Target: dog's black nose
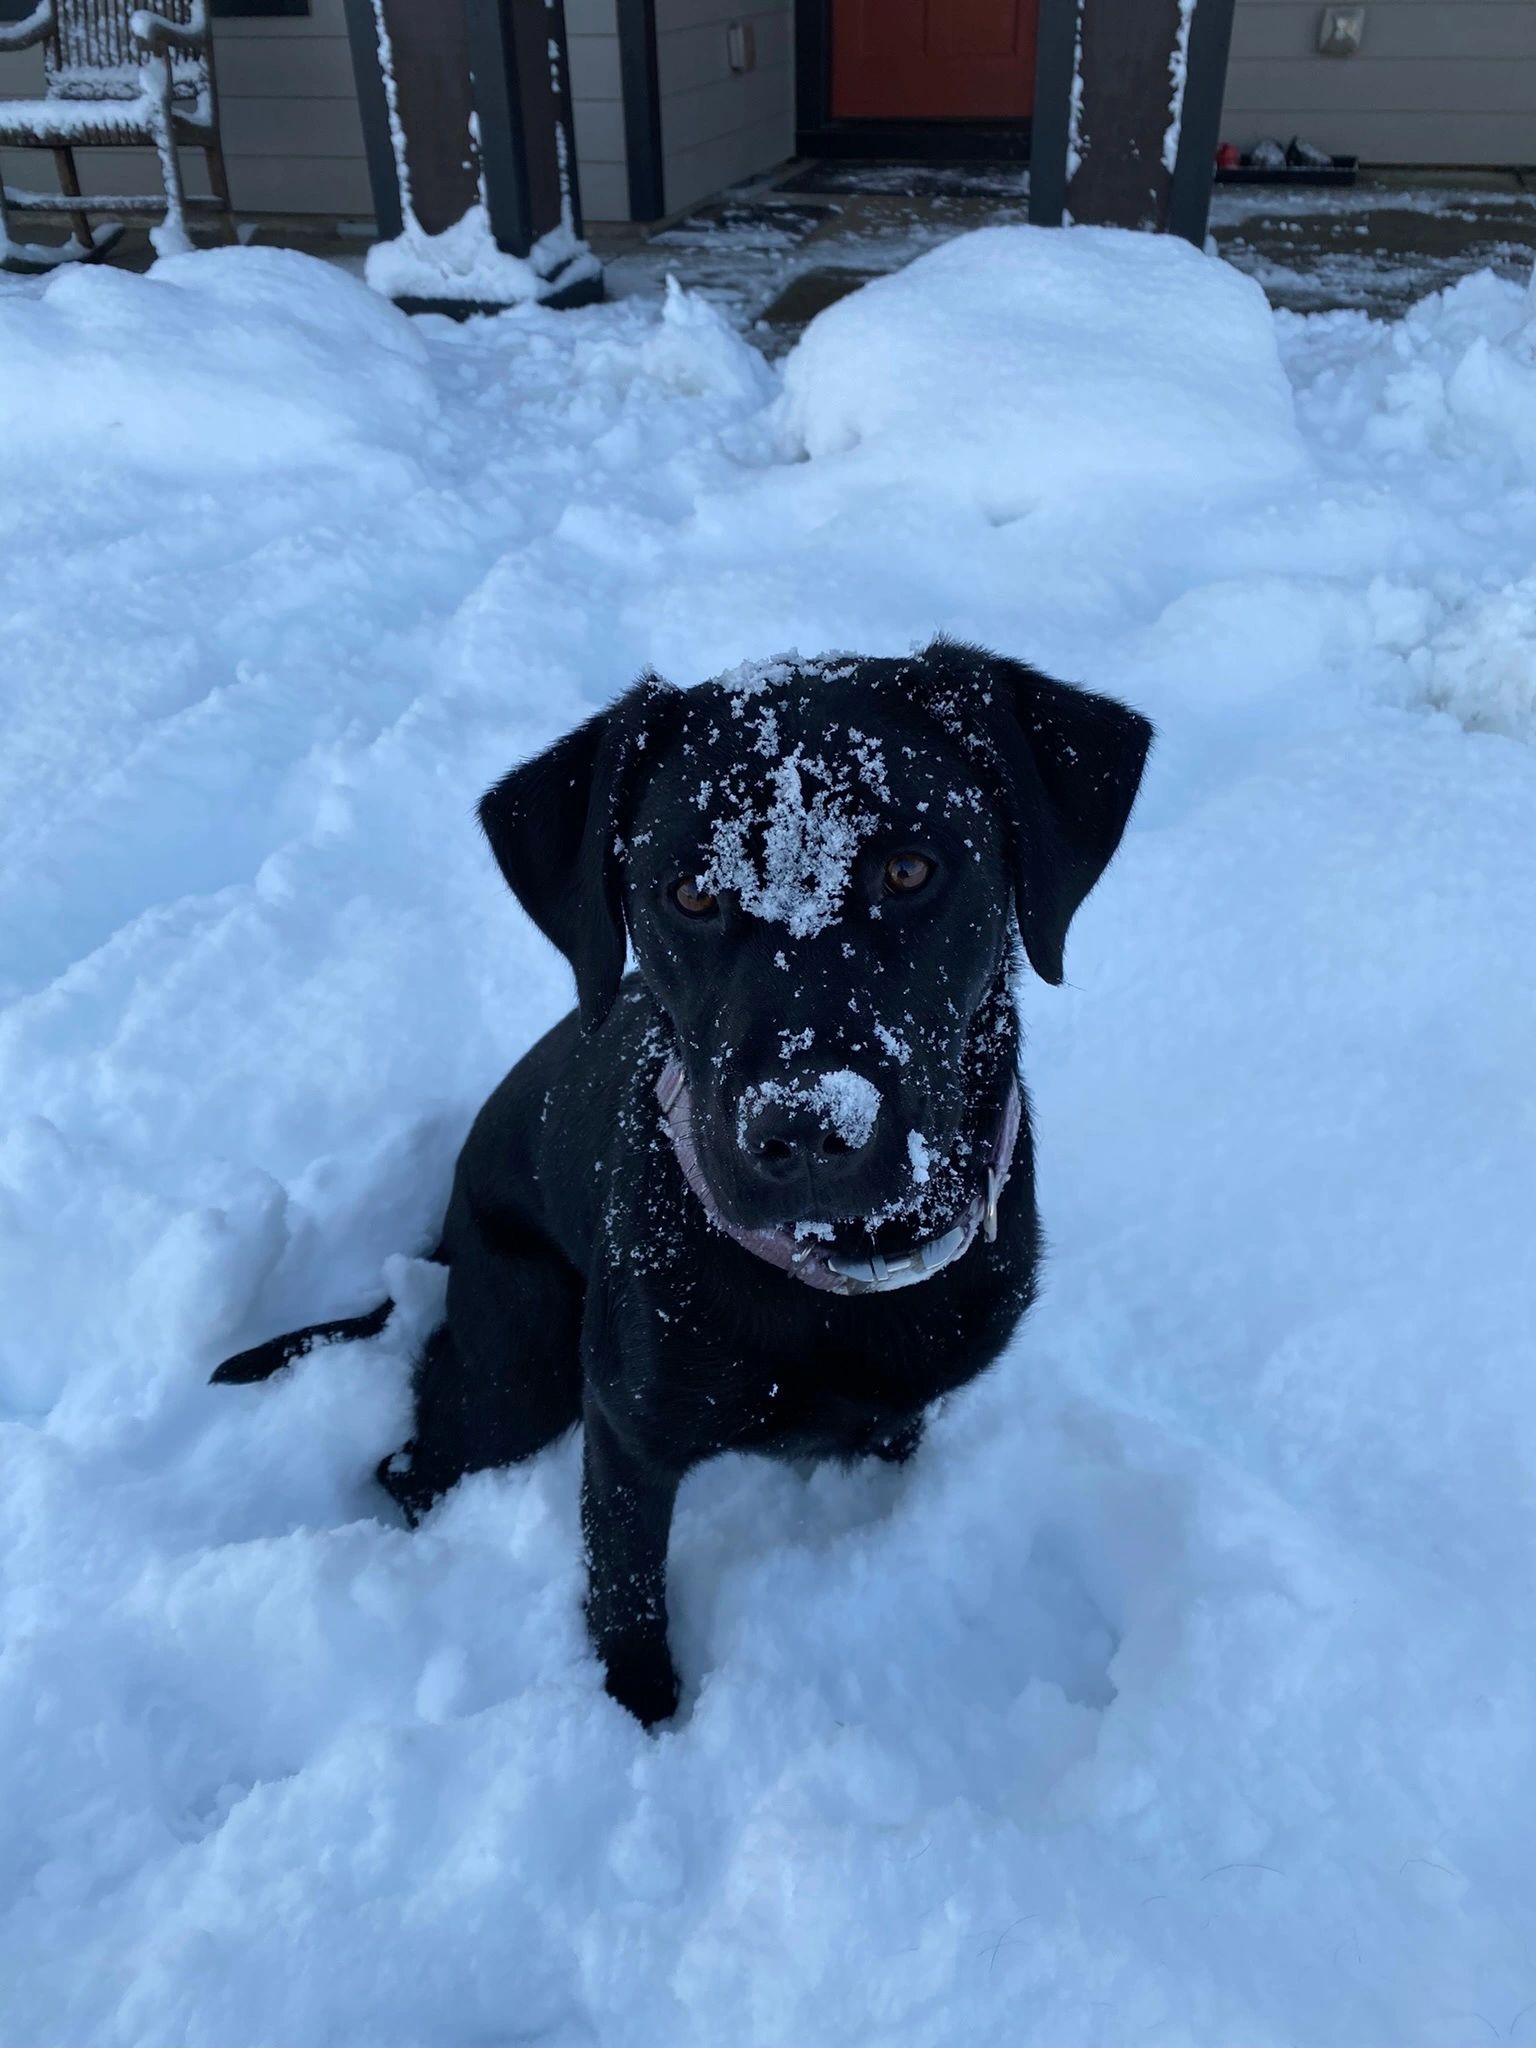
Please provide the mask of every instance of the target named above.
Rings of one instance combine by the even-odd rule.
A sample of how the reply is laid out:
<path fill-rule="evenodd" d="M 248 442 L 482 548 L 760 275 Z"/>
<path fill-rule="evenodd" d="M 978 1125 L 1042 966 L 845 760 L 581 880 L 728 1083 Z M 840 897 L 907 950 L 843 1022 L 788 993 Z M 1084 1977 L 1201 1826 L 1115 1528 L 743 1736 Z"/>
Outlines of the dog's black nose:
<path fill-rule="evenodd" d="M 867 1150 L 873 1137 L 880 1104 L 879 1090 L 863 1077 L 845 1071 L 798 1082 L 770 1082 L 746 1091 L 737 1127 L 741 1148 L 760 1173 L 771 1180 L 793 1180 L 809 1166 L 815 1172 L 834 1170 L 839 1162 L 851 1162 Z"/>

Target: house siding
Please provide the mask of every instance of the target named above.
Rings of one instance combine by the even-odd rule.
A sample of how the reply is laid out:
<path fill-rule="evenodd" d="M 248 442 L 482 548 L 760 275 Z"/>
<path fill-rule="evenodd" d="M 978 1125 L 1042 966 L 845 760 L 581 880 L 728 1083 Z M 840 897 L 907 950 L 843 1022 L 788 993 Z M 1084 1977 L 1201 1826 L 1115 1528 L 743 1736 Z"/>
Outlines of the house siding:
<path fill-rule="evenodd" d="M 1321 8 L 1310 0 L 1237 0 L 1223 119 L 1223 137 L 1245 147 L 1263 135 L 1286 140 L 1298 133 L 1337 153 L 1357 154 L 1369 164 L 1528 165 L 1536 162 L 1536 5 L 1530 0 L 1366 0 L 1364 37 L 1360 53 L 1344 58 L 1322 55 L 1315 47 Z"/>
<path fill-rule="evenodd" d="M 312 0 L 309 16 L 216 19 L 214 41 L 224 143 L 234 205 L 239 212 L 371 218 L 373 208 L 342 0 Z M 592 220 L 628 219 L 627 172 L 614 0 L 568 0 L 569 49 L 576 150 L 583 205 Z M 89 194 L 159 190 L 158 165 L 148 151 L 82 149 L 76 153 L 82 183 Z M 0 151 L 0 176 L 12 187 L 57 192 L 51 157 L 46 152 Z M 40 49 L 0 57 L 0 97 L 27 97 L 40 93 L 44 76 Z M 187 151 L 182 164 L 190 191 L 206 190 L 200 153 Z"/>
<path fill-rule="evenodd" d="M 309 16 L 218 19 L 213 28 L 224 142 L 234 204 L 241 211 L 370 217 L 372 208 L 342 0 L 312 0 Z M 158 191 L 158 168 L 151 152 L 81 149 L 76 155 L 86 192 Z M 0 175 L 12 187 L 57 191 L 50 157 L 44 152 L 0 151 Z M 24 97 L 42 90 L 42 54 L 36 49 L 0 58 L 0 97 Z M 206 190 L 200 153 L 188 150 L 182 160 L 190 191 Z"/>
<path fill-rule="evenodd" d="M 795 138 L 793 0 L 758 0 L 656 0 L 657 41 L 666 205 L 669 212 L 678 211 L 746 177 L 772 168 L 793 155 Z M 728 62 L 727 35 L 731 22 L 749 23 L 755 36 L 756 60 L 752 70 L 735 75 Z"/>
<path fill-rule="evenodd" d="M 1222 133 L 1237 144 L 1298 134 L 1376 164 L 1536 164 L 1536 0 L 1368 0 L 1362 52 L 1343 60 L 1316 52 L 1317 0 L 1237 0 Z M 214 28 L 225 143 L 235 206 L 243 212 L 369 217 L 372 208 L 342 0 L 313 0 L 308 17 L 219 19 Z M 666 208 L 676 213 L 794 153 L 794 0 L 655 0 Z M 617 9 L 629 0 L 566 0 L 576 151 L 584 212 L 591 222 L 630 218 Z M 87 192 L 157 189 L 157 170 L 149 152 L 85 150 L 77 154 Z M 0 175 L 11 185 L 56 191 L 50 157 L 38 152 L 0 152 Z M 42 88 L 41 55 L 36 50 L 0 58 L 0 97 L 27 97 Z M 728 67 L 727 32 L 732 21 L 749 22 L 756 36 L 756 65 L 739 76 Z M 189 187 L 203 190 L 201 162 L 188 152 Z"/>
<path fill-rule="evenodd" d="M 630 219 L 626 139 L 617 20 L 617 0 L 566 0 L 565 10 L 579 186 L 584 218 L 594 222 L 621 222 Z"/>

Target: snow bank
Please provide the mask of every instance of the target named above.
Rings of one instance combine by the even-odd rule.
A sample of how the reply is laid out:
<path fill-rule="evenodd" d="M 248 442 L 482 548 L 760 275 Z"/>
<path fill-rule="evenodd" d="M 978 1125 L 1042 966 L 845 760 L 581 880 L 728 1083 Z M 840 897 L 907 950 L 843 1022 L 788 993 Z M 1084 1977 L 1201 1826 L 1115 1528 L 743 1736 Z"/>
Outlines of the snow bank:
<path fill-rule="evenodd" d="M 1536 483 L 1536 279 L 1525 288 L 1483 272 L 1421 303 L 1394 326 L 1344 314 L 1285 324 L 1295 352 L 1300 399 L 1312 421 L 1323 460 L 1335 474 L 1371 480 L 1364 514 L 1373 521 L 1417 495 L 1419 544 L 1389 563 L 1363 593 L 1363 629 L 1374 650 L 1379 692 L 1390 701 L 1446 712 L 1471 729 L 1536 739 L 1536 596 L 1525 519 Z"/>
<path fill-rule="evenodd" d="M 909 478 L 920 465 L 932 489 L 946 490 L 958 471 L 1001 517 L 1073 498 L 1095 483 L 1116 493 L 1187 490 L 1203 495 L 1292 475 L 1303 462 L 1267 304 L 1257 285 L 1177 239 L 1086 228 L 1066 239 L 1054 230 L 1002 226 L 957 239 L 837 304 L 815 321 L 791 359 L 785 379 L 785 425 L 814 459 L 860 449 L 863 461 Z"/>
<path fill-rule="evenodd" d="M 814 457 L 787 460 L 773 372 L 693 299 L 418 329 L 315 265 L 232 251 L 137 279 L 84 272 L 0 295 L 0 390 L 9 491 L 0 500 L 0 1557 L 0 1960 L 8 2040 L 82 2048 L 440 2048 L 516 2037 L 568 2048 L 810 2048 L 1454 2047 L 1529 2028 L 1536 1816 L 1536 1408 L 1531 1369 L 1536 751 L 1512 739 L 1529 651 L 1536 503 L 1518 448 L 1445 397 L 1483 374 L 1518 394 L 1529 358 L 1518 291 L 1465 287 L 1400 324 L 1281 320 L 1202 258 L 1080 234 L 973 242 L 823 316 L 786 372 Z M 387 1519 L 368 1472 L 404 1428 L 409 1353 L 442 1278 L 420 1267 L 466 1121 L 509 1061 L 570 1002 L 569 975 L 508 903 L 472 823 L 478 790 L 651 663 L 683 682 L 784 648 L 901 650 L 939 627 L 994 642 L 1141 703 L 1163 734 L 1125 849 L 1074 927 L 1068 986 L 1024 991 L 1051 1260 L 1045 1297 L 994 1374 L 950 1404 L 909 1469 L 802 1474 L 728 1459 L 690 1479 L 679 1506 L 673 1600 L 685 1715 L 653 1741 L 606 1700 L 581 1627 L 576 1446 L 465 1485 L 413 1536 Z M 220 1355 L 301 1319 L 363 1307 L 386 1283 L 408 1306 L 379 1341 L 325 1350 L 267 1389 L 207 1389 Z M 200 438 L 157 362 L 189 359 Z M 131 426 L 79 413 L 98 377 Z"/>
<path fill-rule="evenodd" d="M 145 280 L 107 268 L 67 267 L 54 274 L 39 293 L 0 297 L 0 475 L 42 458 L 171 470 L 232 468 L 270 474 L 273 466 L 344 461 L 358 448 L 411 448 L 437 410 L 425 349 L 405 317 L 339 269 L 277 249 L 223 249 L 162 259 Z"/>

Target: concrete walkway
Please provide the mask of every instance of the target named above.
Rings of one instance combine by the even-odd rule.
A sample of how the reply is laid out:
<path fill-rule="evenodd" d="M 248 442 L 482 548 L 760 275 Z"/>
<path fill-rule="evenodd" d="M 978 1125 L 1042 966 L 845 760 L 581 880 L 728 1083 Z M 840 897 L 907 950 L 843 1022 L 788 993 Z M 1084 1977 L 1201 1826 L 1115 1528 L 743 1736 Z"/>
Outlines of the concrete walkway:
<path fill-rule="evenodd" d="M 980 226 L 1027 219 L 1027 172 L 1012 166 L 912 179 L 909 166 L 858 166 L 859 190 L 808 190 L 801 166 L 742 188 L 646 238 L 634 231 L 601 238 L 614 294 L 655 291 L 667 273 L 712 297 L 771 354 L 783 353 L 814 314 L 876 275 L 895 270 L 943 240 Z M 1222 255 L 1258 279 L 1276 306 L 1307 312 L 1347 307 L 1384 317 L 1482 267 L 1525 276 L 1536 259 L 1536 173 L 1375 173 L 1346 188 L 1220 187 L 1214 196 L 1211 235 Z M 938 191 L 881 190 L 882 184 L 936 183 Z"/>

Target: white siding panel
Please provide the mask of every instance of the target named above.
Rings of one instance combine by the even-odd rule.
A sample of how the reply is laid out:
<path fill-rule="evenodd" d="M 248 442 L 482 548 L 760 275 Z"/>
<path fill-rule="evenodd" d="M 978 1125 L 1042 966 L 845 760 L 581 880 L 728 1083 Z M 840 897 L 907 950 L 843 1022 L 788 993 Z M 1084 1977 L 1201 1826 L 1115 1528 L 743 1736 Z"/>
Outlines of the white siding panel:
<path fill-rule="evenodd" d="M 744 178 L 776 166 L 794 152 L 793 0 L 745 6 L 725 0 L 657 0 L 658 58 L 667 209 L 678 211 Z M 755 68 L 741 75 L 731 72 L 726 32 L 733 21 L 750 22 L 756 42 Z"/>
<path fill-rule="evenodd" d="M 622 94 L 618 38 L 614 35 L 571 35 L 568 44 L 571 89 L 575 100 L 621 100 Z"/>
<path fill-rule="evenodd" d="M 1321 59 L 1331 67 L 1346 72 L 1390 58 L 1434 58 L 1467 56 L 1486 62 L 1504 57 L 1536 55 L 1536 6 L 1525 0 L 1400 0 L 1367 0 L 1365 41 L 1356 57 Z M 1320 57 L 1315 44 L 1321 9 L 1291 0 L 1237 0 L 1232 55 L 1245 61 Z"/>
<path fill-rule="evenodd" d="M 374 206 L 366 166 L 361 156 L 330 156 L 313 158 L 279 157 L 248 159 L 230 173 L 239 206 L 252 213 L 313 214 L 370 220 Z M 368 244 L 360 239 L 359 254 Z"/>
<path fill-rule="evenodd" d="M 582 202 L 585 222 L 615 224 L 630 220 L 627 168 L 623 163 L 584 163 L 580 170 Z"/>
<path fill-rule="evenodd" d="M 738 130 L 667 157 L 667 200 L 670 209 L 683 210 L 764 168 L 770 168 L 792 151 L 792 133 L 788 147 L 783 143 L 783 120 L 776 118 L 755 128 Z"/>
<path fill-rule="evenodd" d="M 1277 100 L 1301 114 L 1323 112 L 1344 116 L 1362 112 L 1425 115 L 1526 113 L 1533 126 L 1532 140 L 1536 143 L 1536 55 L 1489 65 L 1478 59 L 1387 59 L 1353 70 L 1347 60 L 1320 66 L 1307 60 L 1234 63 L 1229 74 L 1226 105 L 1234 110 L 1273 105 Z M 1359 82 L 1364 76 L 1370 88 L 1370 100 L 1364 103 Z"/>
<path fill-rule="evenodd" d="M 617 37 L 617 0 L 566 0 L 564 12 L 568 37 L 593 35 Z"/>
<path fill-rule="evenodd" d="M 1223 138 L 1245 146 L 1260 136 L 1303 134 L 1337 153 L 1358 153 L 1367 163 L 1398 164 L 1536 165 L 1536 0 L 1366 0 L 1365 37 L 1358 55 L 1338 59 L 1315 50 L 1320 8 L 1310 0 L 1237 0 L 1223 120 Z"/>
<path fill-rule="evenodd" d="M 292 41 L 271 37 L 220 38 L 215 52 L 221 99 L 284 97 L 355 98 L 355 85 L 350 46 L 345 36 L 306 37 L 297 62 Z"/>
<path fill-rule="evenodd" d="M 583 178 L 587 164 L 605 163 L 620 165 L 625 164 L 625 135 L 622 106 L 616 101 L 577 101 L 573 106 L 578 165 Z"/>

